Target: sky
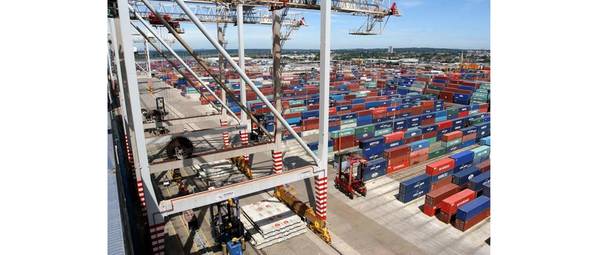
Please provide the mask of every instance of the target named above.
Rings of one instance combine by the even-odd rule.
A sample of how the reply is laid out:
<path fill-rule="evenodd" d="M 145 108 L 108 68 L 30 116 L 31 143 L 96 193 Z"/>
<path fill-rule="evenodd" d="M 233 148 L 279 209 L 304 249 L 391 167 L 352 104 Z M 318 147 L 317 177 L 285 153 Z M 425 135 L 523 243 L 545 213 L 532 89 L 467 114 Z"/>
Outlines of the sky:
<path fill-rule="evenodd" d="M 386 48 L 391 45 L 395 48 L 410 47 L 452 48 L 463 49 L 490 49 L 490 0 L 398 0 L 397 5 L 402 15 L 401 17 L 391 17 L 381 35 L 359 36 L 349 34 L 350 31 L 356 29 L 365 22 L 365 17 L 333 12 L 331 19 L 331 49 L 360 48 Z M 291 9 L 291 13 L 298 13 L 304 17 L 308 26 L 301 28 L 293 34 L 291 40 L 287 41 L 283 47 L 287 49 L 319 49 L 320 25 L 319 11 Z M 258 49 L 270 48 L 272 43 L 271 34 L 271 25 L 245 25 L 245 48 Z M 196 49 L 209 49 L 213 48 L 194 25 L 190 23 L 183 23 L 182 26 L 185 30 L 184 38 Z M 226 31 L 227 48 L 236 49 L 238 44 L 236 26 L 229 24 Z M 216 36 L 216 24 L 206 24 L 212 35 Z"/>

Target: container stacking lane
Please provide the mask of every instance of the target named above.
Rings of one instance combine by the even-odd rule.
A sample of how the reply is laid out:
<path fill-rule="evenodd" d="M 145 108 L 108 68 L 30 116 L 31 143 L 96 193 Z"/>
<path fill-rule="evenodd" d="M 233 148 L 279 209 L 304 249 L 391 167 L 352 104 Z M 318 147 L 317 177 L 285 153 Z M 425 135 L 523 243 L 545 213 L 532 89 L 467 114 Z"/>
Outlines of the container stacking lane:
<path fill-rule="evenodd" d="M 441 222 L 434 217 L 427 217 L 419 208 L 423 203 L 424 197 L 418 198 L 406 204 L 399 202 L 395 196 L 398 191 L 400 181 L 423 173 L 427 163 L 442 159 L 464 150 L 468 150 L 478 145 L 473 145 L 427 161 L 394 174 L 377 178 L 367 183 L 368 191 L 367 197 L 361 197 L 351 200 L 335 189 L 329 189 L 329 207 L 333 213 L 331 198 L 340 200 L 349 207 L 354 209 L 391 232 L 415 246 L 426 254 L 489 254 L 489 246 L 483 242 L 490 234 L 490 225 L 488 220 L 479 224 L 470 230 L 462 232 L 447 224 Z M 334 233 L 334 227 L 331 228 Z"/>

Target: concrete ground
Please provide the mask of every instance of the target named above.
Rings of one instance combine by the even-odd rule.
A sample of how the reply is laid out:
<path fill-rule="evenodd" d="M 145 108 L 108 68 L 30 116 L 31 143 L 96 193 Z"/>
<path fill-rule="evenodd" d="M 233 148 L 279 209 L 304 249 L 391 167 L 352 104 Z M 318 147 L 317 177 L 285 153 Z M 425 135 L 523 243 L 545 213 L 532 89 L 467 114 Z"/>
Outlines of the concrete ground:
<path fill-rule="evenodd" d="M 490 235 L 490 219 L 486 220 L 466 232 L 462 232 L 452 227 L 422 213 L 418 207 L 423 204 L 423 197 L 406 204 L 398 201 L 394 196 L 398 191 L 400 181 L 425 172 L 425 162 L 394 174 L 380 177 L 366 183 L 368 190 L 367 197 L 357 197 L 352 200 L 334 188 L 333 183 L 336 170 L 329 164 L 328 227 L 332 235 L 332 244 L 328 245 L 310 231 L 304 234 L 259 250 L 247 245 L 246 254 L 490 254 L 490 247 L 484 242 Z M 182 215 L 171 217 L 166 226 L 167 235 L 166 242 L 167 254 L 221 254 L 211 235 L 208 208 L 200 208 L 194 212 L 201 218 L 199 231 L 190 232 Z M 155 107 L 154 96 L 165 96 L 170 118 L 201 115 L 213 111 L 207 106 L 201 106 L 197 95 L 181 96 L 179 91 L 155 79 L 153 81 L 154 95 L 149 95 L 145 89 L 141 90 L 142 106 L 150 108 Z M 289 142 L 284 162 L 286 168 L 306 163 L 309 159 L 305 153 L 295 142 Z M 293 190 L 297 197 L 315 207 L 313 195 L 313 180 L 290 183 L 289 188 Z M 255 170 L 264 174 L 272 167 L 271 156 L 269 152 L 254 154 L 253 161 Z M 184 128 L 193 129 L 219 127 L 219 115 L 202 119 L 201 123 L 187 124 Z M 205 188 L 195 169 L 186 168 L 181 171 L 182 177 L 186 177 L 200 189 Z M 240 199 L 242 205 L 270 198 L 271 191 L 265 191 Z M 203 143 L 216 148 L 222 148 L 222 136 L 215 135 L 203 138 Z M 169 187 L 158 186 L 163 197 L 173 197 L 179 189 L 173 185 Z M 231 167 L 230 174 L 242 179 L 244 176 Z M 144 88 L 147 83 L 145 79 L 140 79 L 140 87 Z M 155 178 L 170 178 L 170 173 Z M 239 138 L 231 137 L 232 142 Z M 437 158 L 429 161 L 435 161 L 441 158 Z"/>

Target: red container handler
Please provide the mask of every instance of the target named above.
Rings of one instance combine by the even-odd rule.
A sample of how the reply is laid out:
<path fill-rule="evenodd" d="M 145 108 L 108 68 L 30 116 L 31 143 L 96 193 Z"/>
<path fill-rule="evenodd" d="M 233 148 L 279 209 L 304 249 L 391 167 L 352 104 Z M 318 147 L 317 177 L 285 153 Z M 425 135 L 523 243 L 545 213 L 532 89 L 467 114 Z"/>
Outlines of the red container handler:
<path fill-rule="evenodd" d="M 449 171 L 455 167 L 455 163 L 454 159 L 450 158 L 445 158 L 440 160 L 439 160 L 426 165 L 426 173 L 429 175 L 433 176 L 441 174 L 445 172 Z"/>
<path fill-rule="evenodd" d="M 455 220 L 454 227 L 462 231 L 466 231 L 490 216 L 490 207 L 479 214 L 470 219 L 466 221 L 461 221 L 463 220 L 457 219 Z"/>

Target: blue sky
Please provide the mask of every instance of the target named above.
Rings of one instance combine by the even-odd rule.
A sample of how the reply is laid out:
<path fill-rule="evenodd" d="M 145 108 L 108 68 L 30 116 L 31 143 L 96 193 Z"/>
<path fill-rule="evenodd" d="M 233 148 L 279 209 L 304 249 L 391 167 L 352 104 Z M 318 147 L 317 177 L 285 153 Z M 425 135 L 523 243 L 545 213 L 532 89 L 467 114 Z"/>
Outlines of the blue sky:
<path fill-rule="evenodd" d="M 355 16 L 333 12 L 331 28 L 331 37 L 332 49 L 351 48 L 385 48 L 389 46 L 398 47 L 424 47 L 447 48 L 476 49 L 490 49 L 490 0 L 400 0 L 396 2 L 403 16 L 390 18 L 382 35 L 362 36 L 348 35 L 349 31 L 358 27 L 365 21 L 365 17 Z M 291 40 L 283 46 L 288 49 L 319 49 L 319 11 L 291 10 L 291 12 L 300 12 L 305 18 L 308 26 L 302 28 L 293 35 Z M 245 25 L 245 48 L 271 48 L 271 26 L 265 25 Z M 182 25 L 186 32 L 185 37 L 195 49 L 212 48 L 209 43 L 192 24 L 186 23 Z M 226 38 L 229 43 L 228 48 L 237 48 L 237 31 L 235 26 L 229 25 L 226 31 Z M 214 37 L 217 31 L 214 24 L 207 25 Z"/>

